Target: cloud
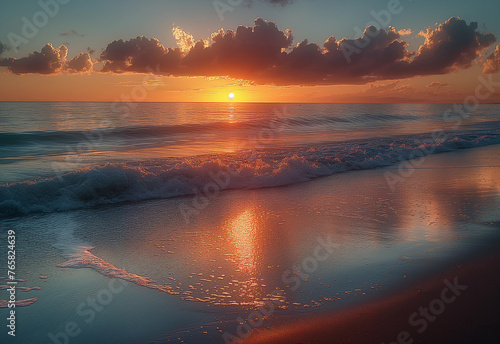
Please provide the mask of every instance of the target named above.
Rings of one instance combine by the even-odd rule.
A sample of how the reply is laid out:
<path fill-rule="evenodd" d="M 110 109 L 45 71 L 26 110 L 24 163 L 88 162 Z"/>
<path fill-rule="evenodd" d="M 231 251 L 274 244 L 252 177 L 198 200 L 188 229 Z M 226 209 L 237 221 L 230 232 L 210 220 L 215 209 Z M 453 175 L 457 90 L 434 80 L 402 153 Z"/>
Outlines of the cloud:
<path fill-rule="evenodd" d="M 388 97 L 389 96 L 393 97 L 397 95 L 402 95 L 407 94 L 411 91 L 414 91 L 414 87 L 409 84 L 401 84 L 399 80 L 397 81 L 393 81 L 385 83 L 378 83 L 370 84 L 368 89 L 365 90 L 359 93 L 362 95 L 365 96 L 377 97 L 382 96 Z"/>
<path fill-rule="evenodd" d="M 93 69 L 93 63 L 91 57 L 89 53 L 80 53 L 79 55 L 68 61 L 67 61 L 65 69 L 66 70 L 71 73 L 87 73 L 92 71 Z"/>
<path fill-rule="evenodd" d="M 173 27 L 172 31 L 172 35 L 173 35 L 178 47 L 179 47 L 182 52 L 189 52 L 194 46 L 196 42 L 194 38 L 191 34 L 187 33 L 180 28 L 178 27 Z"/>
<path fill-rule="evenodd" d="M 428 88 L 435 88 L 446 87 L 451 86 L 447 83 L 437 82 L 432 82 L 425 86 Z"/>
<path fill-rule="evenodd" d="M 477 23 L 473 22 L 469 24 L 459 18 L 453 17 L 435 29 L 428 28 L 423 34 L 427 40 L 416 52 L 408 51 L 408 44 L 401 39 L 401 34 L 393 28 L 379 29 L 373 26 L 367 27 L 360 38 L 352 39 L 343 38 L 339 41 L 333 36 L 326 40 L 323 46 L 304 40 L 292 48 L 293 37 L 290 31 L 282 31 L 272 22 L 256 19 L 253 27 L 239 26 L 236 30 L 220 31 L 212 35 L 210 46 L 203 40 L 195 41 L 193 37 L 176 27 L 173 32 L 179 47 L 173 49 L 163 47 L 158 40 L 140 37 L 127 41 L 122 40 L 111 42 L 101 55 L 101 59 L 105 62 L 104 72 L 147 72 L 146 67 L 157 69 L 162 73 L 178 76 L 227 76 L 265 83 L 285 85 L 294 84 L 337 84 L 342 83 L 361 84 L 373 81 L 405 78 L 424 75 L 445 74 L 456 70 L 470 67 L 482 51 L 494 43 L 495 37 L 491 34 L 482 34 L 477 31 Z"/>
<path fill-rule="evenodd" d="M 182 53 L 180 48 L 171 49 L 163 47 L 156 38 L 150 39 L 143 37 L 139 37 L 126 41 L 121 40 L 112 41 L 100 55 L 100 59 L 104 61 L 103 72 L 123 73 L 127 72 L 142 73 L 148 73 L 152 70 L 166 74 L 172 74 L 179 69 Z"/>
<path fill-rule="evenodd" d="M 206 41 L 201 40 L 195 41 L 187 34 L 180 30 L 174 30 L 179 47 L 173 49 L 164 47 L 157 39 L 149 39 L 145 37 L 138 37 L 127 41 L 119 40 L 110 43 L 101 54 L 100 58 L 105 62 L 103 71 L 117 73 L 130 72 L 149 73 L 151 69 L 158 70 L 162 73 L 178 76 L 236 76 L 248 77 L 255 72 L 259 72 L 273 67 L 282 54 L 282 50 L 290 47 L 292 40 L 291 34 L 280 31 L 275 24 L 257 18 L 254 27 L 239 26 L 236 31 L 222 29 L 211 37 L 212 44 L 208 46 Z"/>
<path fill-rule="evenodd" d="M 413 33 L 411 29 L 407 28 L 408 29 L 402 29 L 398 31 L 398 34 L 401 36 L 407 36 L 412 34 Z"/>
<path fill-rule="evenodd" d="M 394 28 L 379 29 L 374 26 L 368 26 L 360 37 L 354 39 L 330 37 L 321 45 L 305 40 L 294 46 L 292 33 L 288 30 L 280 30 L 275 23 L 257 18 L 252 26 L 240 26 L 235 30 L 220 30 L 212 35 L 210 41 L 198 40 L 178 27 L 174 27 L 172 31 L 177 43 L 175 48 L 164 47 L 156 38 L 138 37 L 128 40 L 116 40 L 108 44 L 99 56 L 103 65 L 102 72 L 117 73 L 150 73 L 177 76 L 227 77 L 252 81 L 257 84 L 292 85 L 364 84 L 381 80 L 396 80 L 418 76 L 445 74 L 470 67 L 483 51 L 492 45 L 496 40 L 493 34 L 479 33 L 476 21 L 469 24 L 459 18 L 453 17 L 433 29 L 429 28 L 421 33 L 426 41 L 415 51 L 408 50 L 408 43 L 401 38 L 407 31 L 398 31 Z M 45 46 L 45 54 L 34 53 L 27 58 L 15 60 L 10 68 L 15 73 L 39 73 L 46 74 L 63 70 L 88 71 L 92 69 L 90 56 L 82 54 L 67 63 L 61 63 L 54 48 Z M 494 70 L 496 55 L 488 60 Z"/>
<path fill-rule="evenodd" d="M 47 74 L 51 74 L 60 72 L 64 64 L 67 54 L 67 48 L 63 45 L 56 49 L 49 43 L 42 48 L 40 52 L 32 52 L 29 56 L 18 59 L 11 59 L 10 63 L 8 66 L 10 71 L 15 74 L 25 74 L 30 73 Z"/>
<path fill-rule="evenodd" d="M 496 73 L 500 71 L 500 43 L 496 48 L 494 52 L 488 57 L 484 65 L 483 72 L 485 74 L 492 74 Z"/>
<path fill-rule="evenodd" d="M 15 74 L 56 74 L 65 71 L 73 73 L 86 72 L 90 72 L 93 66 L 89 53 L 82 53 L 76 57 L 68 61 L 66 61 L 68 50 L 66 46 L 62 44 L 59 48 L 55 48 L 49 43 L 42 48 L 40 52 L 32 52 L 29 56 L 18 59 L 10 58 L 2 61 L 4 66 L 7 66 L 10 71 Z"/>
<path fill-rule="evenodd" d="M 380 79 L 386 79 L 385 75 L 390 73 L 390 69 L 393 64 L 410 56 L 406 49 L 407 43 L 400 40 L 400 36 L 393 28 L 378 30 L 375 26 L 370 26 L 365 29 L 362 37 L 355 39 L 348 39 L 344 38 L 339 41 L 333 36 L 327 39 L 321 48 L 318 44 L 302 41 L 284 57 L 282 62 L 275 69 L 274 77 L 285 83 L 294 84 L 303 82 L 310 84 L 364 83 Z"/>
<path fill-rule="evenodd" d="M 369 88 L 364 92 L 370 92 L 383 93 L 385 92 L 394 90 L 400 83 L 400 81 L 391 81 L 393 82 L 383 83 L 376 83 L 369 85 Z"/>
<path fill-rule="evenodd" d="M 72 36 L 79 37 L 83 37 L 86 35 L 78 33 L 76 30 L 71 30 L 71 31 L 59 34 L 61 35 L 59 36 Z"/>
<path fill-rule="evenodd" d="M 272 69 L 278 63 L 283 56 L 283 50 L 288 48 L 292 45 L 293 38 L 290 31 L 283 32 L 279 30 L 275 23 L 265 21 L 258 17 L 254 23 L 254 27 L 239 26 L 235 31 L 229 30 L 225 32 L 221 29 L 219 32 L 212 34 L 211 39 L 213 43 L 208 47 L 203 49 L 202 45 L 198 42 L 194 48 L 186 55 L 181 63 L 182 69 L 193 70 L 200 69 L 208 72 L 208 76 L 227 75 L 238 78 L 238 77 L 247 78 L 253 74 Z"/>
<path fill-rule="evenodd" d="M 471 22 L 468 26 L 465 21 L 455 17 L 453 17 L 435 29 L 428 28 L 424 34 L 425 40 L 424 44 L 420 47 L 417 54 L 413 60 L 409 65 L 408 71 L 419 75 L 440 74 L 445 74 L 456 70 L 470 67 L 475 59 L 479 56 L 482 51 L 492 45 L 497 40 L 493 34 L 482 34 L 477 31 L 478 26 L 477 22 Z"/>

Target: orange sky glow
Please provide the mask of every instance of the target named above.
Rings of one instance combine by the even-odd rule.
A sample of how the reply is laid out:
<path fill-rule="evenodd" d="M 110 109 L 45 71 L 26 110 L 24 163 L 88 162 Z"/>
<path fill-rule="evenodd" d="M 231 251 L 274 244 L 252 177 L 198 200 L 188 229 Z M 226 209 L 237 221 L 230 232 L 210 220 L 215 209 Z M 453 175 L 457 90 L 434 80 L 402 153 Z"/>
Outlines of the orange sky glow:
<path fill-rule="evenodd" d="M 84 74 L 37 75 L 33 74 L 20 76 L 5 72 L 1 77 L 3 81 L 0 85 L 0 101 L 90 101 L 105 102 L 118 100 L 144 102 L 229 102 L 228 93 L 234 93 L 234 102 L 339 103 L 449 103 L 460 102 L 470 94 L 474 94 L 475 89 L 479 83 L 480 67 L 474 67 L 469 70 L 447 75 L 439 76 L 416 77 L 402 80 L 382 81 L 364 85 L 293 86 L 256 85 L 247 81 L 221 77 L 217 78 L 193 77 L 171 77 L 140 74 L 121 74 L 117 75 L 104 73 Z M 500 95 L 497 94 L 486 100 L 486 103 L 500 102 Z"/>

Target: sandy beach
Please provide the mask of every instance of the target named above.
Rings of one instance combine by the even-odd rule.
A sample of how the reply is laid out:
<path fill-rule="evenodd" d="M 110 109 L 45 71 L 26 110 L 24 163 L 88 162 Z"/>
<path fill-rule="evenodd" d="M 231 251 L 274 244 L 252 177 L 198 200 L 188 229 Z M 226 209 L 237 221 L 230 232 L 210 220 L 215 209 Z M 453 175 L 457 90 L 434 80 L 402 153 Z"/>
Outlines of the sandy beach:
<path fill-rule="evenodd" d="M 492 344 L 498 343 L 500 320 L 499 316 L 500 298 L 497 291 L 500 286 L 500 277 L 497 272 L 500 265 L 500 257 L 498 251 L 498 241 L 495 249 L 480 254 L 481 258 L 468 257 L 460 264 L 443 273 L 416 283 L 408 289 L 366 304 L 340 311 L 313 316 L 306 316 L 287 325 L 272 327 L 265 330 L 258 330 L 244 342 L 256 344 L 327 343 L 350 343 L 354 344 L 369 343 L 476 343 Z"/>
<path fill-rule="evenodd" d="M 498 330 L 500 323 L 499 313 L 500 299 L 497 292 L 500 285 L 500 276 L 497 271 L 500 263 L 498 232 L 499 223 L 494 216 L 499 216 L 498 211 L 492 214 L 493 221 L 483 223 L 497 232 L 496 239 L 469 247 L 468 253 L 455 256 L 433 274 L 428 274 L 422 278 L 384 295 L 380 299 L 338 311 L 324 312 L 319 315 L 305 315 L 284 325 L 257 330 L 244 342 L 257 344 L 270 343 L 276 344 L 295 343 L 443 343 L 497 343 L 499 338 Z M 430 157 L 412 177 L 410 182 L 424 187 L 423 179 L 427 182 L 431 180 L 442 185 L 459 180 L 468 172 L 470 176 L 485 175 L 479 171 L 485 167 L 490 175 L 498 175 L 500 167 L 493 165 L 499 152 L 498 147 L 490 147 L 478 152 L 461 152 L 448 155 Z M 444 289 L 450 290 L 450 285 L 461 285 L 456 292 L 457 299 L 449 303 L 441 302 Z M 468 159 L 472 153 L 480 153 L 477 160 L 473 162 Z M 496 188 L 498 203 L 498 184 L 493 183 L 485 189 Z M 435 313 L 429 310 L 429 306 L 434 307 Z M 463 172 L 471 167 L 474 171 Z M 429 313 L 420 313 L 422 308 Z M 432 172 L 435 178 L 428 178 Z M 469 193 L 464 189 L 462 195 Z"/>
<path fill-rule="evenodd" d="M 499 338 L 498 330 L 500 322 L 499 314 L 500 298 L 497 291 L 500 286 L 500 276 L 497 271 L 500 263 L 498 232 L 498 208 L 490 217 L 491 221 L 482 223 L 497 232 L 491 242 L 471 243 L 467 253 L 458 254 L 451 258 L 432 273 L 427 273 L 411 283 L 403 283 L 391 292 L 382 295 L 377 299 L 343 309 L 313 315 L 307 314 L 279 325 L 257 330 L 243 343 L 271 343 L 275 344 L 304 343 L 443 343 L 497 343 Z M 442 185 L 460 180 L 467 172 L 470 176 L 485 175 L 479 171 L 486 167 L 490 176 L 498 175 L 499 167 L 494 164 L 499 151 L 497 146 L 478 151 L 453 153 L 448 155 L 430 157 L 411 178 L 412 189 L 416 189 L 416 185 L 423 187 L 431 180 Z M 498 184 L 494 183 L 485 188 L 490 190 L 496 188 L 496 202 L 498 202 Z M 477 160 L 473 162 L 468 159 L 472 153 L 480 153 Z M 455 197 L 464 197 L 470 192 L 465 189 Z M 455 291 L 455 297 L 446 294 Z M 474 171 L 463 172 L 471 167 Z M 479 199 L 473 203 L 485 202 Z M 435 178 L 429 178 L 429 174 L 433 174 Z M 436 265 L 436 261 L 428 267 Z"/>

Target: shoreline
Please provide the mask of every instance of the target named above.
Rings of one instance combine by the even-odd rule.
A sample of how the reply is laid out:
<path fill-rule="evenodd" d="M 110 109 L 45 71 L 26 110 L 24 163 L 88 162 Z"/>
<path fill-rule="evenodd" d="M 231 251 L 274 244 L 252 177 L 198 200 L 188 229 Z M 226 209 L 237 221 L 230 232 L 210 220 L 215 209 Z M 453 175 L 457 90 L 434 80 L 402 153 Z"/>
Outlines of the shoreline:
<path fill-rule="evenodd" d="M 500 265 L 500 254 L 493 249 L 471 262 L 455 264 L 453 268 L 417 283 L 412 287 L 394 295 L 329 314 L 317 315 L 273 328 L 256 330 L 243 344 L 272 344 L 306 343 L 310 344 L 343 343 L 357 344 L 380 343 L 498 343 L 500 323 L 500 297 L 497 293 L 500 288 L 500 276 L 497 272 Z M 456 287 L 456 299 L 451 293 L 450 289 L 452 285 Z M 425 307 L 430 310 L 425 314 Z"/>

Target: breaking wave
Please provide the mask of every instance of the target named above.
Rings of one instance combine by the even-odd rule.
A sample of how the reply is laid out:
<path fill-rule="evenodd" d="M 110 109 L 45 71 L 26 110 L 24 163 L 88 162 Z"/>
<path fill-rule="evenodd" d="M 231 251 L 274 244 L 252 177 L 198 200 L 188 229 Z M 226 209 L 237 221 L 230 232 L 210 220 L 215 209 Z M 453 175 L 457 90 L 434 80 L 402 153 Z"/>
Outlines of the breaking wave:
<path fill-rule="evenodd" d="M 186 195 L 195 194 L 206 189 L 249 189 L 280 186 L 309 181 L 315 178 L 348 171 L 369 169 L 393 165 L 401 161 L 420 157 L 426 155 L 500 143 L 500 130 L 473 130 L 464 132 L 445 133 L 439 136 L 427 134 L 331 143 L 297 148 L 240 152 L 236 153 L 200 156 L 181 160 L 169 160 L 105 164 L 101 166 L 92 166 L 57 177 L 4 184 L 0 184 L 0 218 L 18 216 L 38 212 L 56 212 L 124 202 L 133 202 L 151 199 L 176 197 Z"/>

